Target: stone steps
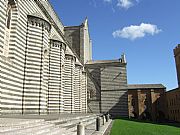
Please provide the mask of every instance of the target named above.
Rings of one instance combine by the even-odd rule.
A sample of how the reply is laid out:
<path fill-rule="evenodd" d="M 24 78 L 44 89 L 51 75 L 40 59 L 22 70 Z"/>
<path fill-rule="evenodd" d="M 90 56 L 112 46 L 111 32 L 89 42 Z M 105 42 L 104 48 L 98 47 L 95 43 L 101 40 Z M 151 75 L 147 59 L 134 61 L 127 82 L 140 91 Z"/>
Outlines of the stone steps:
<path fill-rule="evenodd" d="M 65 129 L 65 132 L 62 132 L 66 135 L 70 135 L 72 134 L 76 135 L 77 131 L 77 126 L 79 123 L 80 122 L 81 122 L 85 125 L 83 126 L 88 126 L 90 124 L 94 123 L 95 125 L 96 117 L 98 116 L 95 115 L 91 115 L 93 116 L 86 116 L 85 118 L 81 117 L 79 119 L 75 119 L 77 118 L 72 119 L 69 121 L 65 123 L 64 123 L 57 125 L 61 128 Z"/>
<path fill-rule="evenodd" d="M 34 125 L 29 126 L 31 127 L 24 127 L 19 129 L 7 131 L 6 132 L 2 132 L 6 135 L 6 134 L 9 135 L 16 135 L 14 134 L 19 135 L 25 135 L 29 133 L 34 134 L 32 135 L 37 135 L 41 133 L 45 132 L 55 126 L 53 125 L 55 124 L 50 124 L 45 122 L 43 123 L 39 123 L 39 124 L 34 126 Z"/>
<path fill-rule="evenodd" d="M 0 135 L 77 135 L 77 126 L 81 121 L 85 127 L 85 129 L 86 135 L 90 135 L 94 133 L 96 129 L 96 121 L 97 115 L 95 114 L 90 114 L 86 115 L 78 114 L 71 115 L 70 114 L 66 116 L 66 115 L 59 116 L 58 118 L 52 118 L 52 120 L 50 116 L 47 118 L 44 117 L 42 120 L 42 116 L 40 119 L 34 119 L 26 118 L 22 119 L 16 118 L 17 119 L 9 118 L 0 118 Z M 102 119 L 101 122 L 102 124 Z"/>
<path fill-rule="evenodd" d="M 16 130 L 24 128 L 29 128 L 33 126 L 37 126 L 42 125 L 43 122 L 44 124 L 44 120 L 35 120 L 19 119 L 9 119 L 1 118 L 0 121 L 0 133 L 3 132 L 13 131 Z"/>

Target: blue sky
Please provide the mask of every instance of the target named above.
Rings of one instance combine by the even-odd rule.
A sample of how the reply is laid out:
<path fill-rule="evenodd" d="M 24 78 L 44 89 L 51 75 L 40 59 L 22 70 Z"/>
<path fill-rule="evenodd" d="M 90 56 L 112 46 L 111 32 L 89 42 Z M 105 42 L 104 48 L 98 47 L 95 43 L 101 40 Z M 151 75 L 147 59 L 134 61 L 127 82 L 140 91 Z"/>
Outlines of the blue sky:
<path fill-rule="evenodd" d="M 168 90 L 177 87 L 177 81 L 175 64 L 174 59 L 173 50 L 178 43 L 180 43 L 180 10 L 179 6 L 180 4 L 180 0 L 50 0 L 50 1 L 60 18 L 62 22 L 65 26 L 80 25 L 84 20 L 87 15 L 89 22 L 89 26 L 91 38 L 93 42 L 93 59 L 97 60 L 104 59 L 116 59 L 120 58 L 121 54 L 125 52 L 128 65 L 127 66 L 128 84 L 161 83 L 166 86 Z"/>

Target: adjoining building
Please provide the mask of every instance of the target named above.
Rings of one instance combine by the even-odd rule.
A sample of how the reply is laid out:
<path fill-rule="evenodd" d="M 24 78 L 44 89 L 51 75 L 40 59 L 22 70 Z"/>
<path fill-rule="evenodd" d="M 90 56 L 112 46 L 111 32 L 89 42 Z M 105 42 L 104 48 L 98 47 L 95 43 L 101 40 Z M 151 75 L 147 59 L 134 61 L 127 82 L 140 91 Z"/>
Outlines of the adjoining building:
<path fill-rule="evenodd" d="M 134 85 L 128 85 L 128 103 L 129 117 L 131 118 L 142 119 L 147 120 L 145 119 L 156 121 L 160 121 L 165 119 L 166 113 L 166 106 L 165 99 L 166 101 L 165 94 L 166 88 L 161 84 L 138 84 Z"/>
<path fill-rule="evenodd" d="M 166 115 L 167 119 L 168 119 L 172 121 L 176 121 L 180 122 L 180 45 L 176 45 L 178 46 L 174 49 L 174 54 L 176 66 L 177 74 L 178 84 L 178 88 L 171 90 L 166 92 L 166 98 L 167 110 L 168 108 L 167 113 L 167 117 Z"/>
<path fill-rule="evenodd" d="M 168 120 L 172 121 L 176 121 L 180 122 L 180 88 L 177 88 L 166 92 L 166 96 L 167 112 L 167 116 L 166 116 Z"/>
<path fill-rule="evenodd" d="M 128 85 L 128 101 L 129 113 L 129 117 L 132 117 L 142 119 L 152 119 L 153 121 L 160 120 L 167 120 L 180 122 L 180 45 L 176 45 L 178 46 L 174 49 L 174 54 L 176 66 L 178 83 L 178 88 L 172 90 L 166 91 L 164 86 L 160 84 L 146 85 Z"/>

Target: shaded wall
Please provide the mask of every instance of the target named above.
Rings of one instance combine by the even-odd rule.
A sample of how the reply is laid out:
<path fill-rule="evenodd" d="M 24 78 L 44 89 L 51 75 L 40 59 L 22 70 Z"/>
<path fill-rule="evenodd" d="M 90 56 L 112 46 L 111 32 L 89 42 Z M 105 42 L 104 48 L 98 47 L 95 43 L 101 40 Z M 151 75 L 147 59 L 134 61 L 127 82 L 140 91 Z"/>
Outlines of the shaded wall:
<path fill-rule="evenodd" d="M 165 120 L 166 110 L 166 106 L 165 99 L 166 101 L 165 94 L 165 89 L 163 88 L 158 89 L 148 88 L 140 89 L 132 89 L 128 90 L 128 103 L 129 113 L 129 117 L 134 118 L 142 119 L 146 119 L 150 120 L 157 121 Z"/>
<path fill-rule="evenodd" d="M 114 62 L 112 61 L 103 62 L 101 63 L 86 64 L 87 71 L 88 75 L 88 88 L 89 98 L 88 103 L 89 111 L 94 112 L 106 113 L 110 113 L 113 116 L 123 116 L 127 117 L 128 115 L 128 110 L 127 85 L 126 64 L 119 61 Z"/>
<path fill-rule="evenodd" d="M 167 109 L 168 107 L 167 112 L 167 119 L 171 120 L 172 121 L 176 121 L 180 122 L 180 88 L 176 88 L 176 89 L 169 91 L 166 92 L 166 99 Z"/>

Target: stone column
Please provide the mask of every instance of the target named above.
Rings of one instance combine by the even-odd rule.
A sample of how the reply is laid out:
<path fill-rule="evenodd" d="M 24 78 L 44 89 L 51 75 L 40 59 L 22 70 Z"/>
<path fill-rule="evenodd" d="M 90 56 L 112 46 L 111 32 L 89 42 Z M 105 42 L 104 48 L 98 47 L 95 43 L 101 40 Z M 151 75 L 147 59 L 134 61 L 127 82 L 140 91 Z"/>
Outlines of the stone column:
<path fill-rule="evenodd" d="M 101 125 L 100 121 L 101 121 L 100 117 L 97 117 L 96 120 L 96 131 L 100 131 L 100 127 Z"/>
<path fill-rule="evenodd" d="M 141 106 L 141 90 L 137 90 L 137 94 L 138 100 L 137 98 L 138 102 L 138 116 L 137 116 L 140 120 L 141 113 L 142 115 Z"/>
<path fill-rule="evenodd" d="M 84 125 L 80 122 L 77 126 L 77 135 L 85 135 L 85 129 Z"/>
<path fill-rule="evenodd" d="M 83 69 L 82 74 L 82 82 L 81 80 L 82 86 L 82 94 L 81 99 L 82 97 L 82 111 L 83 113 L 87 113 L 87 75 L 85 71 Z"/>
<path fill-rule="evenodd" d="M 78 62 L 76 62 L 75 67 L 75 94 L 74 92 L 75 100 L 75 112 L 77 113 L 81 113 L 82 111 L 82 65 Z"/>
<path fill-rule="evenodd" d="M 106 119 L 104 114 L 102 117 L 103 121 L 103 125 L 105 125 Z"/>

